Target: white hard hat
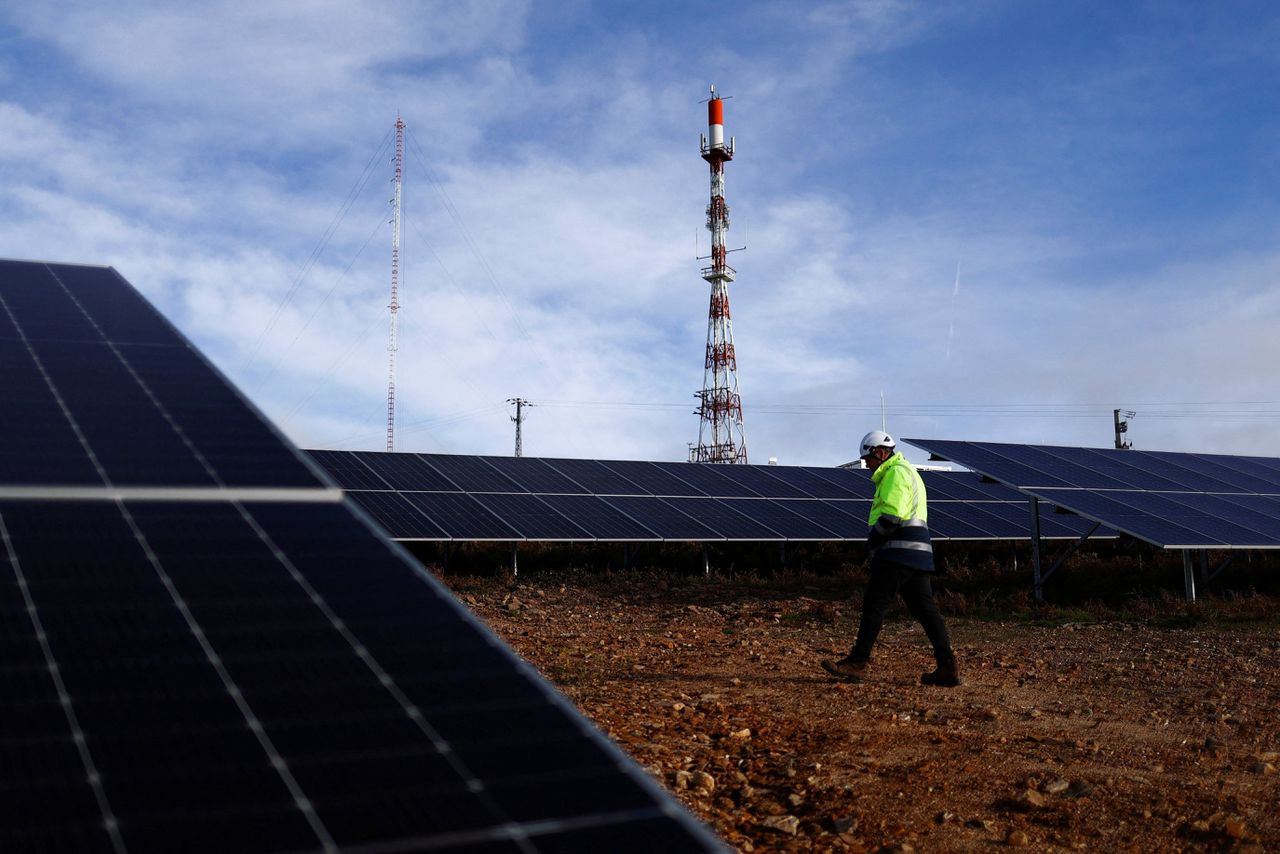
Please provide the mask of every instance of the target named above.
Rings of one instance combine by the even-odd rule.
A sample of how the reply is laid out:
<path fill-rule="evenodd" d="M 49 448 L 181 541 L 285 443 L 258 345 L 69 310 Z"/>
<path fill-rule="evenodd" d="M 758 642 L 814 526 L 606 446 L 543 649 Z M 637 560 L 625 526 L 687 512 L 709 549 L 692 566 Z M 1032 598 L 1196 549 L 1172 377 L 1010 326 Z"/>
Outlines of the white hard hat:
<path fill-rule="evenodd" d="M 866 457 L 874 448 L 883 447 L 891 449 L 896 448 L 896 442 L 888 433 L 878 430 L 874 430 L 869 432 L 862 438 L 861 445 L 860 457 Z"/>

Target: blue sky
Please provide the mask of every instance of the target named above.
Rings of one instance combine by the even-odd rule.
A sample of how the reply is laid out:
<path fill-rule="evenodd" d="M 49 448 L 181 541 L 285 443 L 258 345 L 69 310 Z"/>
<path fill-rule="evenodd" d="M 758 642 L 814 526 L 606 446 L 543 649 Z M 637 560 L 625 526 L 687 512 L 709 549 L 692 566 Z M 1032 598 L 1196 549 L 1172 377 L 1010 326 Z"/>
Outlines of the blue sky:
<path fill-rule="evenodd" d="M 751 461 L 830 465 L 849 460 L 862 433 L 879 425 L 882 392 L 892 434 L 1108 446 L 1114 406 L 1137 411 L 1130 436 L 1139 448 L 1280 454 L 1280 85 L 1280 14 L 1270 3 L 907 3 L 488 3 L 117 3 L 9 4 L 0 11 L 0 256 L 113 265 L 142 290 L 301 446 L 381 449 L 385 442 L 390 235 L 388 135 L 398 110 L 408 125 L 397 445 L 400 450 L 510 454 L 510 396 L 532 400 L 523 445 L 530 456 L 681 459 L 698 434 L 692 395 L 701 387 L 708 287 L 699 277 L 708 171 L 697 150 L 708 83 L 727 95 L 727 127 L 738 143 L 726 180 L 738 279 L 730 291 Z"/>

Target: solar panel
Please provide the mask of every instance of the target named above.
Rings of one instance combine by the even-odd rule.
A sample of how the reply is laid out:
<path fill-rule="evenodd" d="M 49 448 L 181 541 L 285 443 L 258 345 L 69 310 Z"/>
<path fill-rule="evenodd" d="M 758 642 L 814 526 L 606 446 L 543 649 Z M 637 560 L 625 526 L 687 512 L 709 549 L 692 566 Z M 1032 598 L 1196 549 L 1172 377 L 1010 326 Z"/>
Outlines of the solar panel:
<path fill-rule="evenodd" d="M 747 467 L 738 465 L 711 465 L 692 463 L 654 462 L 653 465 L 689 484 L 700 494 L 712 497 L 762 497 L 761 494 L 748 487 L 738 475 Z"/>
<path fill-rule="evenodd" d="M 412 493 L 404 493 L 405 498 L 439 526 L 450 539 L 473 541 L 497 540 L 502 541 L 518 540 L 523 538 L 517 531 L 469 494 L 453 493 Z"/>
<path fill-rule="evenodd" d="M 635 520 L 665 540 L 684 541 L 724 541 L 725 536 L 687 513 L 670 504 L 651 496 L 609 496 L 602 499 L 608 504 Z"/>
<path fill-rule="evenodd" d="M 356 491 L 349 493 L 352 500 L 381 525 L 392 538 L 403 540 L 439 540 L 447 538 L 444 529 L 435 523 L 418 507 L 410 502 L 403 494 L 394 492 Z"/>
<path fill-rule="evenodd" d="M 315 462 L 329 473 L 331 477 L 345 489 L 352 490 L 389 490 L 393 488 L 390 483 L 376 473 L 354 452 L 319 450 L 314 450 L 306 452 Z"/>
<path fill-rule="evenodd" d="M 136 486 L 315 487 L 321 484 L 314 472 L 280 440 L 278 433 L 132 289 L 111 269 L 0 261 L 0 309 L 12 337 L 3 343 L 6 382 L 31 410 L 33 419 L 15 416 L 0 422 L 0 446 L 33 447 L 43 453 L 41 471 L 0 470 L 6 484 L 38 482 L 49 486 Z M 245 447 L 255 456 L 253 465 L 241 464 Z M 120 412 L 131 413 L 125 424 Z"/>
<path fill-rule="evenodd" d="M 350 455 L 373 472 L 392 489 L 406 491 L 436 491 L 457 492 L 462 491 L 459 487 L 415 454 L 407 453 L 357 451 Z M 346 482 L 341 478 L 335 478 L 346 488 Z M 374 487 L 358 487 L 353 485 L 349 488 L 378 488 Z"/>
<path fill-rule="evenodd" d="M 589 531 L 595 539 L 614 541 L 649 541 L 662 540 L 660 536 L 630 516 L 596 496 L 588 495 L 545 495 L 539 497 L 555 511 L 572 520 L 585 530 Z"/>
<path fill-rule="evenodd" d="M 472 493 L 477 492 L 529 492 L 514 481 L 497 470 L 479 457 L 435 454 L 421 454 L 420 458 L 455 484 L 464 492 Z"/>
<path fill-rule="evenodd" d="M 475 493 L 474 497 L 492 512 L 511 526 L 525 539 L 580 541 L 593 539 L 592 535 L 544 502 L 537 496 L 525 493 L 507 494 Z"/>
<path fill-rule="evenodd" d="M 588 490 L 540 458 L 522 457 L 499 457 L 488 456 L 479 458 L 519 485 L 523 491 L 540 494 L 586 494 Z"/>
<path fill-rule="evenodd" d="M 0 673 L 0 785 L 9 818 L 0 824 L 0 849 L 93 851 L 462 850 L 572 851 L 625 850 L 642 833 L 665 839 L 666 850 L 717 851 L 723 847 L 397 547 L 381 537 L 111 270 L 0 261 L 0 334 L 17 372 L 0 374 L 7 410 L 50 415 L 53 466 L 6 467 L 0 475 L 0 641 L 5 654 Z M 136 344 L 188 353 L 165 396 L 157 394 L 125 348 Z M 218 414 L 203 433 L 183 424 L 211 400 L 243 410 Z M 98 391 L 74 376 L 75 355 L 111 366 L 81 372 L 109 385 Z M 3 440 L 30 428 L 5 421 Z M 250 432 L 243 450 L 233 441 L 242 427 Z M 97 412 L 109 390 L 117 403 Z M 173 453 L 168 470 L 155 463 Z"/>
<path fill-rule="evenodd" d="M 843 498 L 864 497 L 868 494 L 850 485 L 843 485 L 821 476 L 813 469 L 805 467 L 777 466 L 765 468 L 768 476 L 787 484 L 803 493 L 805 497 L 839 499 Z"/>
<path fill-rule="evenodd" d="M 718 500 L 706 501 L 695 498 L 683 497 L 671 497 L 660 499 L 702 522 L 726 540 L 763 541 L 785 539 L 776 529 L 756 521 L 729 507 L 724 501 Z"/>
<path fill-rule="evenodd" d="M 1167 452 L 1027 446 L 927 440 L 907 440 L 941 457 L 952 460 L 987 475 L 999 478 L 1021 490 L 1085 517 L 1165 548 L 1280 548 L 1280 517 L 1270 499 L 1280 494 L 1280 459 Z M 1081 524 L 1068 517 L 1042 517 L 1042 523 L 1076 529 Z"/>
<path fill-rule="evenodd" d="M 608 468 L 640 487 L 644 494 L 663 496 L 686 496 L 705 495 L 705 493 L 669 471 L 652 462 L 642 461 L 603 461 Z"/>
<path fill-rule="evenodd" d="M 601 461 L 557 458 L 550 459 L 544 458 L 546 462 L 558 471 L 584 487 L 591 494 L 603 496 L 650 494 L 635 483 L 619 474 Z"/>
<path fill-rule="evenodd" d="M 801 540 L 826 541 L 840 538 L 839 534 L 821 523 L 808 514 L 767 499 L 735 498 L 719 499 L 721 504 L 764 526 L 785 540 Z M 805 502 L 818 503 L 813 498 Z"/>

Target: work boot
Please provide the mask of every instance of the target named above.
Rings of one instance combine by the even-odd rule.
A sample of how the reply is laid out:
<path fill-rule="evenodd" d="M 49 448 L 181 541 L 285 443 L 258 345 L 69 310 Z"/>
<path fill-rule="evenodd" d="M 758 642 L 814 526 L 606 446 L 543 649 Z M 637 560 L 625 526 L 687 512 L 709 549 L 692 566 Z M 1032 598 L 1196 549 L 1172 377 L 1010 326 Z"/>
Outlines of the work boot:
<path fill-rule="evenodd" d="M 823 659 L 820 663 L 822 668 L 833 676 L 848 682 L 862 682 L 868 668 L 868 662 L 858 662 L 847 657 L 839 660 Z"/>
<path fill-rule="evenodd" d="M 956 663 L 953 659 L 950 663 L 938 664 L 934 671 L 922 674 L 920 681 L 924 685 L 946 687 L 955 687 L 961 683 Z"/>

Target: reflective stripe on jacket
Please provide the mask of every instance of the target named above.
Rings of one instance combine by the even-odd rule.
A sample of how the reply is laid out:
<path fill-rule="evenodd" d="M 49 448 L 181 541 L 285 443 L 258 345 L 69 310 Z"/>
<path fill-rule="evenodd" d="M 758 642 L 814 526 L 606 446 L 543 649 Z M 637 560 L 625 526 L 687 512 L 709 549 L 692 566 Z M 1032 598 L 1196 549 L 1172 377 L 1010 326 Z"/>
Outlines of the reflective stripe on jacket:
<path fill-rule="evenodd" d="M 871 474 L 876 490 L 869 519 L 868 545 L 870 549 L 872 569 L 881 562 L 889 562 L 928 572 L 934 569 L 930 534 L 927 525 L 927 500 L 923 480 L 913 466 L 899 453 L 894 453 Z"/>

